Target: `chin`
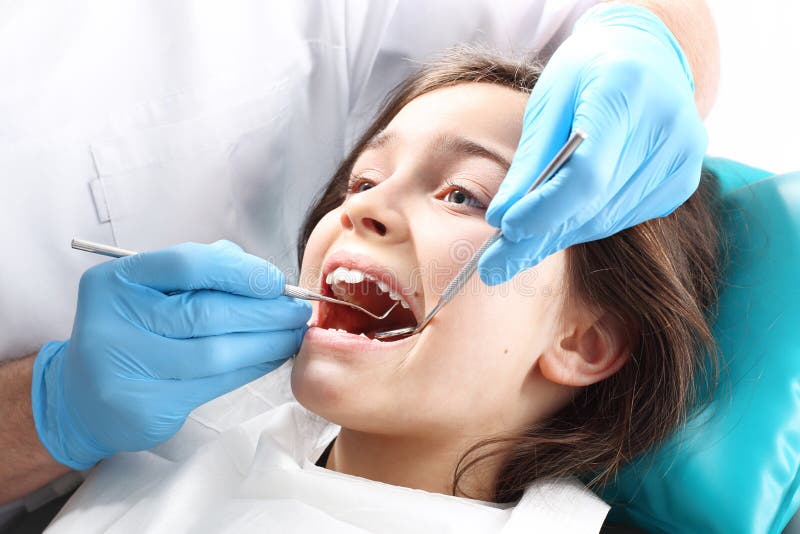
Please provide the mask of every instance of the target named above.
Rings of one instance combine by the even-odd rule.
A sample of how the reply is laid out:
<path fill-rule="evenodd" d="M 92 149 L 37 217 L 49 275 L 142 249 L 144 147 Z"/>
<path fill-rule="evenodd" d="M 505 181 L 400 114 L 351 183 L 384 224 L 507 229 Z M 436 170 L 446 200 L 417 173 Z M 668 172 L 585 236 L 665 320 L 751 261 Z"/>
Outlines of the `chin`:
<path fill-rule="evenodd" d="M 337 423 L 335 414 L 342 413 L 344 407 L 352 404 L 354 399 L 352 393 L 358 390 L 354 380 L 346 376 L 348 372 L 333 362 L 325 358 L 316 357 L 310 350 L 301 349 L 295 359 L 291 374 L 291 386 L 293 394 L 299 403 L 307 409 L 333 422 Z"/>
<path fill-rule="evenodd" d="M 323 405 L 326 399 L 329 399 L 336 388 L 331 387 L 330 381 L 325 379 L 325 374 L 318 362 L 309 361 L 311 357 L 302 350 L 295 357 L 291 375 L 291 387 L 293 395 L 301 405 L 319 414 L 318 406 Z"/>
<path fill-rule="evenodd" d="M 382 427 L 389 418 L 384 410 L 389 407 L 383 405 L 381 399 L 386 391 L 349 367 L 341 365 L 333 359 L 301 349 L 295 359 L 291 375 L 291 385 L 294 396 L 303 407 L 329 421 L 342 427 L 365 432 L 385 433 L 386 429 Z M 364 388 L 368 383 L 379 387 L 373 388 Z"/>

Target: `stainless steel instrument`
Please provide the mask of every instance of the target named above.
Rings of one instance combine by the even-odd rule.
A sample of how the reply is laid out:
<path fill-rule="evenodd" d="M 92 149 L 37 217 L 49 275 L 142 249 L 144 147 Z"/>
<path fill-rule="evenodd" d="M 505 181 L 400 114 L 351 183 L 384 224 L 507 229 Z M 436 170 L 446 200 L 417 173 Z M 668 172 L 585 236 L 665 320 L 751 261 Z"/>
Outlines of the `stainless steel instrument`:
<path fill-rule="evenodd" d="M 324 301 L 329 303 L 347 306 L 366 314 L 376 319 L 384 319 L 390 314 L 399 303 L 397 302 L 382 315 L 377 315 L 362 307 L 352 303 L 323 295 L 297 286 L 286 284 L 284 289 L 283 294 L 290 297 L 306 300 Z M 73 238 L 70 245 L 74 249 L 111 257 L 116 258 L 134 255 L 137 252 L 116 247 Z"/>

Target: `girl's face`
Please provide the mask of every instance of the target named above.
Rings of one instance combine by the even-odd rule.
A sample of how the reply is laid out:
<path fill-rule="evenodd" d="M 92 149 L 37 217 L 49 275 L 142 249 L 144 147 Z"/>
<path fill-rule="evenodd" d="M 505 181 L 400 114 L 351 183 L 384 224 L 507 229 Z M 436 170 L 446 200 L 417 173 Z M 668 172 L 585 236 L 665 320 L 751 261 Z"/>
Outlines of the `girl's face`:
<path fill-rule="evenodd" d="M 385 343 L 358 334 L 416 324 L 435 306 L 443 290 L 471 254 L 494 230 L 485 220 L 485 210 L 504 177 L 519 140 L 527 95 L 498 85 L 467 83 L 427 93 L 406 105 L 356 160 L 345 202 L 325 216 L 311 233 L 303 260 L 301 278 L 304 286 L 362 304 L 375 313 L 383 313 L 393 302 L 386 289 L 399 295 L 408 310 L 399 305 L 385 321 L 376 321 L 340 305 L 317 304 L 291 376 L 294 395 L 305 407 L 344 427 L 363 432 L 398 435 L 478 437 L 522 428 L 565 404 L 574 389 L 544 379 L 536 363 L 556 339 L 563 298 L 564 253 L 557 253 L 503 285 L 488 287 L 476 275 L 419 335 Z"/>

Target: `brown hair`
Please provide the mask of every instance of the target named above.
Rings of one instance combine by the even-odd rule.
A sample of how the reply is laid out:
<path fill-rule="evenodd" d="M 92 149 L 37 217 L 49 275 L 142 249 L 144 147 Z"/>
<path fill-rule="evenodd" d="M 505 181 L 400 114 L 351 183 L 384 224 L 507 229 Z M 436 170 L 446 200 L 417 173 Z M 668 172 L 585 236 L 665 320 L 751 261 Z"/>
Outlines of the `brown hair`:
<path fill-rule="evenodd" d="M 584 475 L 590 487 L 598 487 L 612 480 L 624 462 L 664 441 L 712 391 L 717 380 L 716 348 L 709 324 L 715 313 L 719 272 L 720 240 L 717 209 L 718 185 L 714 177 L 704 171 L 697 191 L 670 215 L 643 223 L 603 239 L 573 246 L 566 250 L 566 296 L 588 306 L 614 314 L 629 328 L 631 359 L 615 375 L 581 390 L 572 402 L 551 418 L 538 422 L 519 435 L 488 438 L 472 446 L 459 462 L 454 474 L 453 495 L 459 493 L 459 482 L 466 472 L 487 458 L 502 454 L 501 466 L 494 488 L 494 502 L 509 502 L 519 499 L 527 486 L 536 479 Z M 492 83 L 530 93 L 543 67 L 534 59 L 511 60 L 485 51 L 459 48 L 424 66 L 395 89 L 376 118 L 340 166 L 308 214 L 299 240 L 298 259 L 300 265 L 307 240 L 320 219 L 343 202 L 348 178 L 354 164 L 367 142 L 384 129 L 398 112 L 414 98 L 439 88 L 474 82 Z"/>

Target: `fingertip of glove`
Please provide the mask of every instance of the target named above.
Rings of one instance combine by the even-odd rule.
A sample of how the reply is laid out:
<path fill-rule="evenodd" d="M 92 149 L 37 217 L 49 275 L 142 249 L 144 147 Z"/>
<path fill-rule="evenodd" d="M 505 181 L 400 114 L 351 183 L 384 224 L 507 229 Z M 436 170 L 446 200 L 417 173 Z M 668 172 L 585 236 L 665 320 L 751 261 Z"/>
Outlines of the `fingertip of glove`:
<path fill-rule="evenodd" d="M 486 286 L 494 286 L 508 281 L 507 270 L 501 258 L 497 257 L 501 254 L 496 249 L 492 249 L 498 245 L 494 244 L 484 255 L 480 260 L 478 269 L 481 280 Z"/>
<path fill-rule="evenodd" d="M 486 219 L 489 224 L 497 228 L 499 228 L 501 225 L 502 218 L 506 210 L 504 205 L 495 197 L 490 205 L 487 209 L 486 215 Z"/>
<path fill-rule="evenodd" d="M 279 305 L 282 313 L 286 316 L 287 314 L 299 323 L 306 323 L 312 312 L 312 306 L 310 302 L 306 300 L 287 296 L 279 296 L 278 300 L 282 301 Z M 267 306 L 271 306 L 271 304 L 267 304 Z"/>
<path fill-rule="evenodd" d="M 479 274 L 482 281 L 485 285 L 490 286 L 495 286 L 505 282 L 509 279 L 506 276 L 505 270 L 500 271 L 499 270 L 481 270 Z"/>
<path fill-rule="evenodd" d="M 310 302 L 299 299 L 295 299 L 299 307 L 299 315 L 304 323 L 307 322 L 311 315 L 312 311 L 312 306 Z"/>
<path fill-rule="evenodd" d="M 285 287 L 285 275 L 276 267 L 263 259 L 259 264 L 252 269 L 248 277 L 248 285 L 254 296 L 262 298 L 274 298 L 282 294 Z"/>
<path fill-rule="evenodd" d="M 298 352 L 308 328 L 307 324 L 302 326 L 302 327 L 295 330 L 296 342 L 295 344 L 297 348 L 294 353 Z"/>
<path fill-rule="evenodd" d="M 224 251 L 243 252 L 243 249 L 237 244 L 232 241 L 225 239 L 221 239 L 211 243 L 211 247 L 213 247 Z"/>
<path fill-rule="evenodd" d="M 515 219 L 507 216 L 503 220 L 500 227 L 502 231 L 503 237 L 506 240 L 513 243 L 517 243 L 526 237 L 518 229 Z"/>

